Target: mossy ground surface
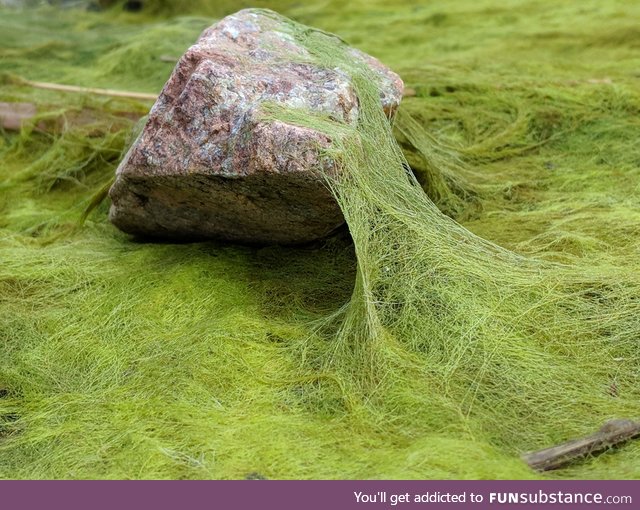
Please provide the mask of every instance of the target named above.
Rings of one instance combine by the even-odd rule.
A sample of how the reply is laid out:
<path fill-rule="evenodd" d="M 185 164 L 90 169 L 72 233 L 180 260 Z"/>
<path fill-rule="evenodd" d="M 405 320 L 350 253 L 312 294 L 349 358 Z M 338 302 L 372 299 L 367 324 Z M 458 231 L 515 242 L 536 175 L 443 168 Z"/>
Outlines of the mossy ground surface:
<path fill-rule="evenodd" d="M 574 275 L 610 280 L 590 298 L 608 308 L 610 321 L 601 318 L 593 329 L 611 329 L 612 345 L 603 345 L 600 336 L 547 338 L 532 329 L 529 337 L 479 321 L 483 342 L 454 338 L 408 338 L 416 332 L 405 324 L 410 365 L 422 356 L 442 365 L 416 372 L 394 358 L 377 380 L 379 390 L 360 391 L 347 361 L 326 362 L 327 356 L 348 355 L 349 350 L 332 348 L 330 333 L 319 335 L 314 326 L 349 301 L 357 272 L 354 250 L 346 234 L 301 248 L 228 246 L 214 243 L 154 244 L 131 240 L 108 223 L 103 202 L 79 228 L 78 219 L 94 194 L 111 179 L 134 122 L 119 115 L 124 111 L 144 114 L 151 104 L 35 90 L 16 78 L 158 93 L 173 67 L 159 57 L 179 56 L 214 19 L 238 8 L 224 3 L 188 2 L 189 8 L 172 11 L 159 0 L 153 15 L 49 10 L 0 10 L 0 100 L 37 103 L 45 117 L 73 118 L 73 112 L 91 107 L 97 118 L 79 128 L 70 123 L 57 134 L 2 132 L 0 144 L 0 478 L 242 478 L 254 472 L 272 478 L 537 478 L 519 459 L 520 453 L 593 432 L 608 418 L 640 417 L 640 315 L 629 319 L 640 272 L 640 87 L 640 6 L 627 1 L 507 2 L 462 0 L 453 2 L 260 2 L 305 24 L 333 32 L 394 68 L 416 94 L 404 99 L 396 133 L 407 159 L 437 205 L 471 231 L 516 253 L 570 266 Z M 635 443 L 545 476 L 569 478 L 639 478 L 640 445 Z M 575 387 L 563 399 L 547 374 Z M 616 317 L 616 300 L 625 295 L 624 316 Z M 481 311 L 480 303 L 463 301 L 462 310 Z M 513 316 L 514 331 L 525 321 Z M 494 362 L 496 348 L 507 353 Z M 554 322 L 546 307 L 541 318 Z"/>

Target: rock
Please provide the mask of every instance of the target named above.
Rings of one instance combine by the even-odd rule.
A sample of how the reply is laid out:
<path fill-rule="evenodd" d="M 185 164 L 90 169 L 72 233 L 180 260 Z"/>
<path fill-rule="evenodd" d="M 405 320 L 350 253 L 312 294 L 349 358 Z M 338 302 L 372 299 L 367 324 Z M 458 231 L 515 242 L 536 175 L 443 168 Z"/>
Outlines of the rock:
<path fill-rule="evenodd" d="M 141 133 L 117 169 L 115 182 L 110 191 L 112 202 L 109 219 L 122 230 L 135 235 L 171 239 L 221 239 L 239 242 L 293 244 L 321 238 L 343 224 L 344 218 L 326 185 L 326 174 L 341 171 L 329 157 L 320 155 L 319 149 L 332 143 L 328 136 L 316 130 L 265 118 L 265 103 L 310 110 L 355 123 L 358 116 L 358 101 L 350 79 L 342 70 L 302 62 L 308 53 L 294 38 L 288 21 L 268 11 L 248 9 L 227 17 L 204 31 L 196 43 L 182 56 L 154 106 Z M 403 84 L 400 78 L 374 58 L 350 48 L 354 57 L 367 63 L 380 81 L 382 106 L 389 116 L 394 112 L 402 97 Z M 336 37 L 325 35 L 337 45 L 344 44 Z"/>

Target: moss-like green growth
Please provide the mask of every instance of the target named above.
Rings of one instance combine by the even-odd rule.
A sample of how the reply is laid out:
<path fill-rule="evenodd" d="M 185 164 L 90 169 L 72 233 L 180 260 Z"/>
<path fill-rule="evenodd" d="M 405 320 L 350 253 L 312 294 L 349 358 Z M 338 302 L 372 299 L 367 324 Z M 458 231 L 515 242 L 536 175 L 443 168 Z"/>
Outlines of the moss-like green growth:
<path fill-rule="evenodd" d="M 320 33 L 291 29 L 320 61 L 342 66 L 356 78 L 362 109 L 359 125 L 348 127 L 283 111 L 269 112 L 293 122 L 318 122 L 335 133 L 335 152 L 350 172 L 333 184 L 352 234 L 302 248 L 248 248 L 207 243 L 175 245 L 134 242 L 107 223 L 105 202 L 96 208 L 81 228 L 77 223 L 94 194 L 110 180 L 133 123 L 119 112 L 144 112 L 149 104 L 75 96 L 25 87 L 16 77 L 157 93 L 171 70 L 162 55 L 180 55 L 211 20 L 196 18 L 154 20 L 116 13 L 1 11 L 3 75 L 0 101 L 33 101 L 49 119 L 85 109 L 102 112 L 93 121 L 45 133 L 30 128 L 0 137 L 0 478 L 241 478 L 256 472 L 271 478 L 535 478 L 518 454 L 596 430 L 607 418 L 640 416 L 640 280 L 639 261 L 640 95 L 637 88 L 637 31 L 630 24 L 639 8 L 626 2 L 537 3 L 464 0 L 420 5 L 413 2 L 267 3 L 288 16 L 337 34 L 395 68 L 416 95 L 404 99 L 394 137 L 365 76 Z M 633 444 L 546 476 L 632 478 L 640 477 L 640 445 Z M 426 197 L 418 181 L 440 209 L 463 225 L 442 214 Z"/>

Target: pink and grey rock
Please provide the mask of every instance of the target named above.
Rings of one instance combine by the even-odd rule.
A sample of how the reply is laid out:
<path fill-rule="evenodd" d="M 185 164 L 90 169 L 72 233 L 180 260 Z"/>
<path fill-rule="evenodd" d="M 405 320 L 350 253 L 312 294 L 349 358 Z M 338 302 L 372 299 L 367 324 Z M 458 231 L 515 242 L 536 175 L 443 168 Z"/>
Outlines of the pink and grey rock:
<path fill-rule="evenodd" d="M 196 43 L 181 58 L 151 111 L 143 130 L 119 166 L 110 194 L 112 201 L 110 220 L 122 230 L 135 235 L 172 239 L 219 239 L 250 243 L 299 243 L 321 238 L 343 224 L 344 218 L 326 185 L 326 174 L 340 171 L 336 162 L 320 154 L 319 148 L 331 145 L 331 138 L 319 131 L 269 119 L 265 114 L 265 104 L 310 110 L 352 123 L 358 118 L 358 101 L 349 75 L 338 67 L 330 68 L 310 63 L 307 50 L 297 42 L 287 20 L 267 11 L 247 9 L 227 17 L 204 31 Z M 400 103 L 403 87 L 401 79 L 377 60 L 355 49 L 350 49 L 355 59 L 360 59 L 370 67 L 379 81 L 382 106 L 390 116 Z M 344 44 L 336 38 L 326 35 L 338 45 Z"/>

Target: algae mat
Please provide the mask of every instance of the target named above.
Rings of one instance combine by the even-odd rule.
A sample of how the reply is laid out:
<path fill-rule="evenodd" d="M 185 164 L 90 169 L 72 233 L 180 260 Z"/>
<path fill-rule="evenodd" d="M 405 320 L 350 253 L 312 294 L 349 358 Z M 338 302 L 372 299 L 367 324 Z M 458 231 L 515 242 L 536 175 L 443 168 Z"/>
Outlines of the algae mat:
<path fill-rule="evenodd" d="M 356 246 L 344 235 L 303 248 L 249 248 L 208 243 L 168 245 L 133 242 L 107 223 L 105 202 L 79 228 L 78 219 L 96 191 L 109 182 L 133 125 L 121 112 L 144 113 L 150 104 L 33 90 L 21 84 L 20 78 L 157 93 L 172 69 L 165 56 L 178 56 L 220 12 L 194 3 L 188 17 L 172 18 L 159 2 L 153 15 L 0 10 L 1 101 L 33 102 L 41 108 L 43 123 L 55 118 L 56 132 L 1 133 L 0 187 L 0 476 L 6 478 L 242 478 L 254 472 L 272 478 L 535 478 L 518 454 L 594 431 L 607 418 L 640 416 L 638 291 L 640 135 L 640 33 L 632 21 L 640 9 L 625 2 L 456 2 L 376 2 L 262 3 L 296 20 L 337 34 L 397 70 L 416 95 L 405 99 L 395 129 L 402 155 L 371 110 L 361 133 L 344 133 L 348 164 L 396 169 L 404 158 L 437 206 L 479 237 L 474 236 L 437 212 L 412 183 L 391 170 L 336 185 Z M 630 445 L 547 476 L 634 478 L 640 476 L 640 446 Z M 348 142 L 353 134 L 387 149 L 364 162 Z M 90 109 L 96 115 L 89 124 L 74 125 L 74 112 Z M 297 122 L 294 112 L 273 112 Z"/>

